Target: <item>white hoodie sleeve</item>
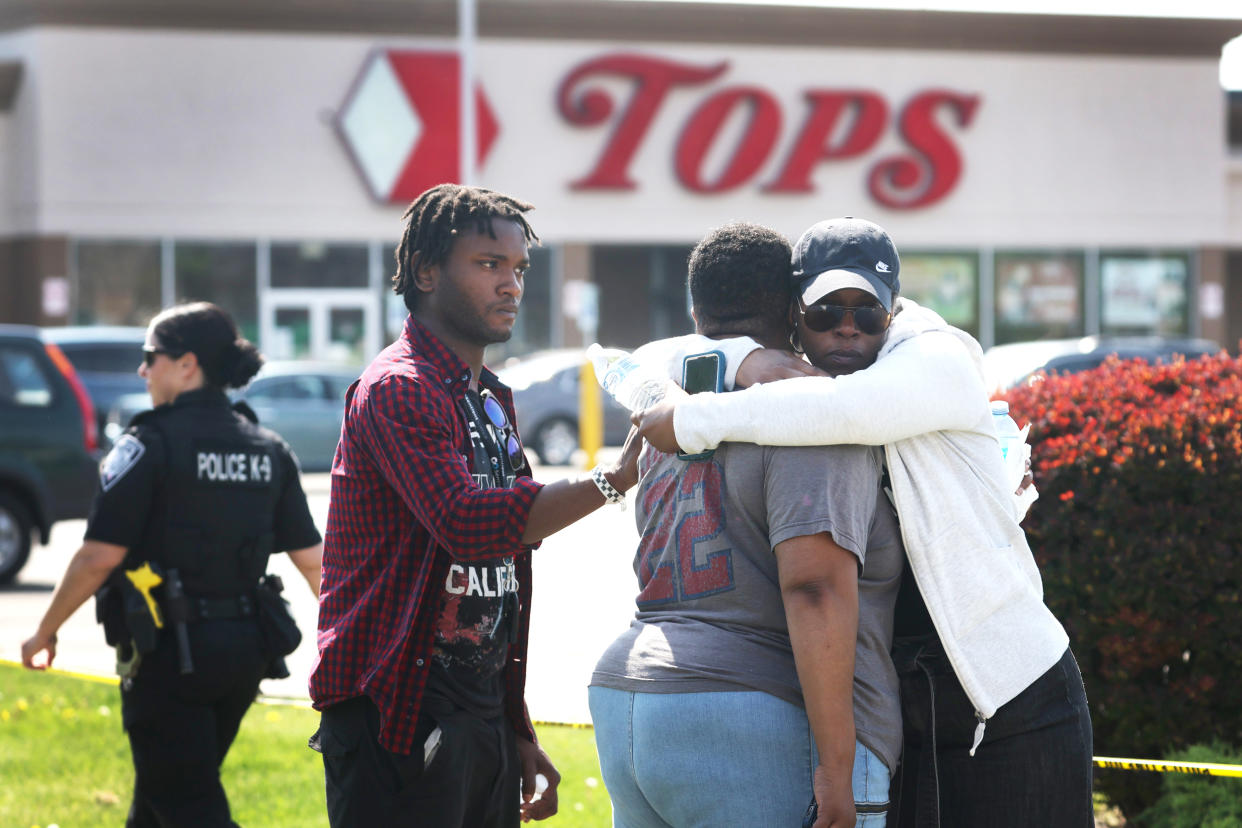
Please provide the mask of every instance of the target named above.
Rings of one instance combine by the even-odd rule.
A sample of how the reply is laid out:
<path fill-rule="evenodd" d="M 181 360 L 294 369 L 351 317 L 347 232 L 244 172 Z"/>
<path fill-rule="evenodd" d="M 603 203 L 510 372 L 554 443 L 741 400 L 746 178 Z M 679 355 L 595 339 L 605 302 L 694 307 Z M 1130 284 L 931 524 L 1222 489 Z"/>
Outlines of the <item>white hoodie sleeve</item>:
<path fill-rule="evenodd" d="M 734 337 L 715 339 L 697 334 L 690 334 L 682 336 L 653 341 L 642 346 L 634 351 L 631 358 L 645 367 L 653 367 L 680 385 L 682 378 L 682 363 L 686 356 L 717 350 L 723 354 L 725 359 L 724 388 L 730 391 L 734 386 L 738 368 L 743 360 L 753 351 L 762 347 L 750 337 Z"/>
<path fill-rule="evenodd" d="M 945 330 L 924 333 L 899 344 L 866 369 L 839 378 L 805 377 L 758 385 L 728 394 L 697 394 L 676 405 L 674 423 L 678 444 L 688 453 L 704 452 L 725 441 L 749 442 L 766 445 L 883 444 L 934 431 L 971 429 L 979 425 L 980 401 L 988 399 L 983 381 L 961 341 Z"/>

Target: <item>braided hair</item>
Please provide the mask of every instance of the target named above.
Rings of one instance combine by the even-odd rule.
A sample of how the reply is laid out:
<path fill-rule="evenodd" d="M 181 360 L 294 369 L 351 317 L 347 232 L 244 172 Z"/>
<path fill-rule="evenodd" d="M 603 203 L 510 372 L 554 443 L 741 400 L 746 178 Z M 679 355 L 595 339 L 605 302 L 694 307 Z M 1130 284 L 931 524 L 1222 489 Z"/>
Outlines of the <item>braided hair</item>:
<path fill-rule="evenodd" d="M 524 215 L 533 205 L 488 189 L 454 184 L 442 184 L 424 191 L 403 214 L 404 230 L 396 254 L 397 270 L 392 279 L 394 293 L 402 296 L 409 311 L 416 310 L 421 293 L 416 286 L 416 276 L 420 268 L 435 266 L 447 260 L 459 229 L 473 225 L 477 233 L 486 233 L 495 240 L 493 221 L 498 219 L 515 221 L 521 228 L 528 243 L 539 241 Z"/>

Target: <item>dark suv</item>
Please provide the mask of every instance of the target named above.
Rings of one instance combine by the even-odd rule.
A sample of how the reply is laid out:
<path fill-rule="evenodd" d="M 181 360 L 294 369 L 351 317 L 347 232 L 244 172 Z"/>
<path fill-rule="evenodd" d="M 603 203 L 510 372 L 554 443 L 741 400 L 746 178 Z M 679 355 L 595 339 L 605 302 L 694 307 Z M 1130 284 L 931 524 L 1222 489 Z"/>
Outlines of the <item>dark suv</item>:
<path fill-rule="evenodd" d="M 28 559 L 34 528 L 38 528 L 45 544 L 54 521 L 86 517 L 97 484 L 98 430 L 93 404 L 70 362 L 56 345 L 44 340 L 38 327 L 0 324 L 0 583 L 10 583 Z"/>

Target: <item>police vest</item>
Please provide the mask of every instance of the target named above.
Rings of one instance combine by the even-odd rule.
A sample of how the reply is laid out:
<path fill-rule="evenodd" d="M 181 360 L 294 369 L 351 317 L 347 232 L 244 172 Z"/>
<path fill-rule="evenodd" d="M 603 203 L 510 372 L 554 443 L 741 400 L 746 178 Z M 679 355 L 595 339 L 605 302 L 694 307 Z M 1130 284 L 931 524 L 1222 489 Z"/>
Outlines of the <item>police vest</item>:
<path fill-rule="evenodd" d="M 130 552 L 135 561 L 150 560 L 166 568 L 178 568 L 187 595 L 210 598 L 240 595 L 254 590 L 273 550 L 275 508 L 287 474 L 283 446 L 271 433 L 259 428 L 248 407 L 231 408 L 223 393 L 192 392 L 194 403 L 164 406 L 137 416 L 132 423 L 162 442 L 166 461 L 162 485 L 158 485 L 142 547 Z"/>

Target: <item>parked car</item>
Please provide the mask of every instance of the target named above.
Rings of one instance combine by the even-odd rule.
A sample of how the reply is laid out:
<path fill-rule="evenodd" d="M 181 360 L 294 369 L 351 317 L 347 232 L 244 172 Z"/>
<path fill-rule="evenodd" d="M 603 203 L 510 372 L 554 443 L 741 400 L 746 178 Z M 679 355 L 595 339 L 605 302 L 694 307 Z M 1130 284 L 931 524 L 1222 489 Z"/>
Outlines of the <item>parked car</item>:
<path fill-rule="evenodd" d="M 29 557 L 33 532 L 36 527 L 44 544 L 55 521 L 86 517 L 97 485 L 98 447 L 97 421 L 91 399 L 71 363 L 56 345 L 45 340 L 37 327 L 0 324 L 0 584 L 12 581 Z"/>
<path fill-rule="evenodd" d="M 556 349 L 536 352 L 512 362 L 497 372 L 500 379 L 513 390 L 517 421 L 526 447 L 533 450 L 540 462 L 550 465 L 568 465 L 579 445 L 579 371 L 586 359 L 584 349 Z M 602 394 L 604 422 L 604 445 L 621 445 L 630 427 L 629 412 L 607 394 Z"/>
<path fill-rule="evenodd" d="M 121 395 L 145 392 L 145 382 L 136 372 L 143 358 L 142 350 L 146 329 L 141 327 L 111 326 L 67 326 L 43 328 L 45 340 L 55 343 L 71 362 L 90 396 L 95 408 L 99 432 L 104 434 L 107 414 Z"/>
<path fill-rule="evenodd" d="M 343 417 L 345 392 L 362 370 L 332 364 L 301 361 L 273 361 L 266 363 L 247 387 L 230 393 L 233 399 L 246 401 L 257 414 L 260 424 L 280 434 L 290 444 L 304 471 L 322 471 L 330 469 Z M 124 395 L 119 398 L 108 415 L 106 429 L 111 439 L 116 439 L 124 430 L 133 416 L 151 405 L 149 395 L 144 393 Z"/>
<path fill-rule="evenodd" d="M 1112 354 L 1123 360 L 1140 358 L 1153 363 L 1167 361 L 1175 355 L 1181 355 L 1189 359 L 1218 353 L 1221 349 L 1218 343 L 1208 339 L 1148 336 L 1107 337 L 1090 336 L 1079 338 L 1030 341 L 993 346 L 984 353 L 984 368 L 990 391 L 1002 390 L 1022 383 L 1037 373 L 1075 373 L 1099 366 Z"/>

